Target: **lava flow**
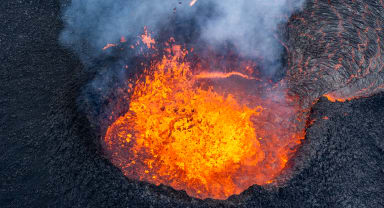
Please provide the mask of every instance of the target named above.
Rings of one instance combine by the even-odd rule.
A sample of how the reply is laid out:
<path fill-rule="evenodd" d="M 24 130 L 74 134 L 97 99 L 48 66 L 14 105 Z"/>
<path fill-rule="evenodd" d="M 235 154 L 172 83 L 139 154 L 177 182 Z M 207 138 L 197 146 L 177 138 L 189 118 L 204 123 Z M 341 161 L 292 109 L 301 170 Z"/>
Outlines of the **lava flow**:
<path fill-rule="evenodd" d="M 293 105 L 287 104 L 288 99 L 283 96 L 284 102 L 275 101 L 270 97 L 261 98 L 238 91 L 221 93 L 212 86 L 207 85 L 206 79 L 229 79 L 233 76 L 249 81 L 257 80 L 252 77 L 239 72 L 225 73 L 213 73 L 205 72 L 195 74 L 196 70 L 184 58 L 188 51 L 175 46 L 169 48 L 170 53 L 166 53 L 161 61 L 155 61 L 144 71 L 142 79 L 138 79 L 132 87 L 132 91 L 129 97 L 130 103 L 128 112 L 114 121 L 108 128 L 104 139 L 106 147 L 113 163 L 122 170 L 128 178 L 146 181 L 157 185 L 162 184 L 171 186 L 178 190 L 184 190 L 191 196 L 201 198 L 208 198 L 225 199 L 234 194 L 238 194 L 252 185 L 257 184 L 261 185 L 271 183 L 275 177 L 279 175 L 304 135 L 304 130 L 295 126 L 297 108 Z"/>

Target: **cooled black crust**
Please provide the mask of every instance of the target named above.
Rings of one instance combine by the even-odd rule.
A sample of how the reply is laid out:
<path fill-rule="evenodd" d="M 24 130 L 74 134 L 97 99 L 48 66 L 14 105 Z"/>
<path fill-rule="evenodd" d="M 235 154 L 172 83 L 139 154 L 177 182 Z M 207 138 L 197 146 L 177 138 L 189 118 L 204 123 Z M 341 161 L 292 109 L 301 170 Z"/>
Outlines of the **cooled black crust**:
<path fill-rule="evenodd" d="M 287 76 L 288 85 L 293 93 L 306 98 L 303 105 L 307 105 L 326 93 L 332 93 L 340 98 L 347 98 L 368 96 L 380 91 L 384 88 L 384 0 L 366 0 L 362 1 L 352 0 L 311 0 L 306 3 L 304 10 L 292 16 L 287 26 L 288 67 Z"/>

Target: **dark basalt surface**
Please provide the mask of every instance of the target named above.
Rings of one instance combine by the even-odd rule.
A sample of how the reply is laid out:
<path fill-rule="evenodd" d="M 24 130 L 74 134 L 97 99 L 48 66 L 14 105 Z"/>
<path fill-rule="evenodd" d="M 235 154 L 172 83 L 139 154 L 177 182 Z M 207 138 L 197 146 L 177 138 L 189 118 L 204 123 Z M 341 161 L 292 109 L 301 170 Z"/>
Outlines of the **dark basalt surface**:
<path fill-rule="evenodd" d="M 85 116 L 78 109 L 76 101 L 83 86 L 95 75 L 84 69 L 79 60 L 69 51 L 62 48 L 58 43 L 58 36 L 63 27 L 60 18 L 60 1 L 51 2 L 26 0 L 14 1 L 5 0 L 0 2 L 0 61 L 1 65 L 0 76 L 0 137 L 0 207 L 217 207 L 384 207 L 384 94 L 380 93 L 370 97 L 341 103 L 331 103 L 322 97 L 312 109 L 306 138 L 294 158 L 290 162 L 290 180 L 279 188 L 270 188 L 253 186 L 238 196 L 233 196 L 224 201 L 192 199 L 183 192 L 164 186 L 159 187 L 143 182 L 136 182 L 125 178 L 121 172 L 102 156 L 98 143 L 98 139 Z"/>
<path fill-rule="evenodd" d="M 287 72 L 288 82 L 292 92 L 304 98 L 304 104 L 309 105 L 317 98 L 326 93 L 331 93 L 341 98 L 368 96 L 384 90 L 384 2 L 379 0 L 359 0 L 354 1 L 340 0 L 309 0 L 303 10 L 292 16 L 286 28 L 289 70 Z"/>

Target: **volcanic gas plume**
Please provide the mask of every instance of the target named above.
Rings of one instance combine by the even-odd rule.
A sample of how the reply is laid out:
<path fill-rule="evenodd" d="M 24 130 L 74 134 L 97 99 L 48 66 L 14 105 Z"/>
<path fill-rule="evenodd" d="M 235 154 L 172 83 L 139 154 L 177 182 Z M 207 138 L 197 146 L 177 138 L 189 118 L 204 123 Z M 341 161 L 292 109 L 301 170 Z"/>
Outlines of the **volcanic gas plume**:
<path fill-rule="evenodd" d="M 213 198 L 224 199 L 233 194 L 238 194 L 253 184 L 261 184 L 271 183 L 284 167 L 304 135 L 303 128 L 296 127 L 299 109 L 290 98 L 284 97 L 284 102 L 278 103 L 271 95 L 278 96 L 271 91 L 269 97 L 262 98 L 254 94 L 248 94 L 238 89 L 218 89 L 219 83 L 212 85 L 208 84 L 206 79 L 227 79 L 235 77 L 258 83 L 259 81 L 249 75 L 234 71 L 226 73 L 218 72 L 210 72 L 194 67 L 184 58 L 189 52 L 180 46 L 172 43 L 172 37 L 165 48 L 166 54 L 158 61 L 153 61 L 149 68 L 145 69 L 141 78 L 134 81 L 132 87 L 127 91 L 129 102 L 129 111 L 114 121 L 107 131 L 105 137 L 105 145 L 113 163 L 122 170 L 126 176 L 133 179 L 144 180 L 152 183 L 169 185 L 179 190 L 186 190 L 189 195 L 201 198 Z M 153 49 L 154 40 L 146 33 L 141 36 L 143 44 Z"/>

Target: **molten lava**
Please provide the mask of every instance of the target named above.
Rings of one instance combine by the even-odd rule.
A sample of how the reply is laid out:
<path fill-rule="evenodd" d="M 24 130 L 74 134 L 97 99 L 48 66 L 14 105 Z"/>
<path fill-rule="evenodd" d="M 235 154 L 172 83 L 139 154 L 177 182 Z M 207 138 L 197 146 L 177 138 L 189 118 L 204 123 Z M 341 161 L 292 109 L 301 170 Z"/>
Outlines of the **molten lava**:
<path fill-rule="evenodd" d="M 327 93 L 329 94 L 326 94 L 322 95 L 328 99 L 328 100 L 332 102 L 337 102 L 335 101 L 340 102 L 345 102 L 346 100 L 350 100 L 354 98 L 345 99 L 343 98 L 337 98 L 331 94 Z"/>
<path fill-rule="evenodd" d="M 206 72 L 195 74 L 189 63 L 183 59 L 188 52 L 177 47 L 171 47 L 172 52 L 164 56 L 161 61 L 154 62 L 149 68 L 145 69 L 143 78 L 137 80 L 128 99 L 130 100 L 129 111 L 112 123 L 107 130 L 105 137 L 106 150 L 110 153 L 112 162 L 123 171 L 126 176 L 132 179 L 148 181 L 157 185 L 162 184 L 168 185 L 180 190 L 185 190 L 189 195 L 200 198 L 211 198 L 224 199 L 233 194 L 238 194 L 254 184 L 260 185 L 272 182 L 285 166 L 287 161 L 300 141 L 304 136 L 304 130 L 297 130 L 289 117 L 296 119 L 295 112 L 292 106 L 281 106 L 277 103 L 273 105 L 271 99 L 262 101 L 258 98 L 246 97 L 247 102 L 243 102 L 240 95 L 216 92 L 214 87 L 201 84 L 203 79 L 227 79 L 232 76 L 236 76 L 242 79 L 253 80 L 254 78 L 239 72 L 225 73 L 210 73 Z M 151 39 L 146 36 L 144 43 Z"/>

